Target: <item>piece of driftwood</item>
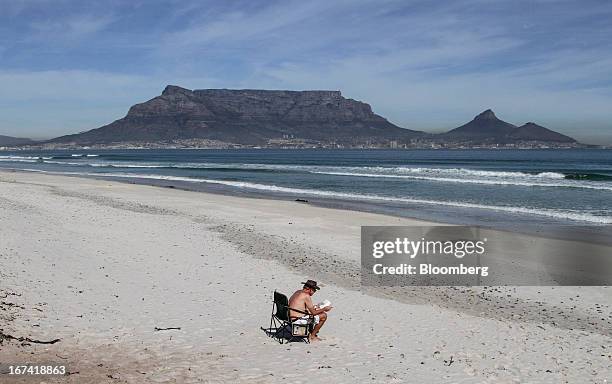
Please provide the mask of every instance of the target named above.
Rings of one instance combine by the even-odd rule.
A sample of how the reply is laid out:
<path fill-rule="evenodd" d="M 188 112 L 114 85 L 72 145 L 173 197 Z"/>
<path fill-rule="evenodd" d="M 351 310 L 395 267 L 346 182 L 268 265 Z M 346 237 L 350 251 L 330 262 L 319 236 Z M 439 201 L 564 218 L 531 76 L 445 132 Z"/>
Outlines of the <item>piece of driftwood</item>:
<path fill-rule="evenodd" d="M 163 328 L 155 327 L 154 330 L 156 331 L 173 330 L 179 330 L 182 328 L 180 327 L 171 327 Z"/>
<path fill-rule="evenodd" d="M 21 342 L 26 342 L 40 344 L 54 344 L 60 341 L 62 340 L 60 339 L 55 339 L 48 341 L 44 341 L 28 338 L 30 337 L 16 337 L 12 335 L 8 334 L 5 334 L 1 329 L 0 332 L 0 342 L 4 340 L 4 339 L 11 340 L 15 340 Z"/>

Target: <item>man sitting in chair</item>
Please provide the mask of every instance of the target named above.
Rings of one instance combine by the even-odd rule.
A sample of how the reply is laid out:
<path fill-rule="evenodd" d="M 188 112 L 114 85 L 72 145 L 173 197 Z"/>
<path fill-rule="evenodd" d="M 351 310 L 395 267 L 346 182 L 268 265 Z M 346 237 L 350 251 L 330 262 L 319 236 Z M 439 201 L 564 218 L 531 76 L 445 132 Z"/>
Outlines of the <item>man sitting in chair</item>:
<path fill-rule="evenodd" d="M 327 312 L 333 308 L 330 305 L 323 308 L 318 308 L 313 305 L 311 297 L 320 287 L 317 286 L 317 282 L 312 280 L 307 280 L 304 284 L 302 289 L 295 292 L 289 300 L 289 307 L 301 311 L 307 312 L 314 317 L 314 322 L 315 326 L 309 337 L 310 342 L 322 340 L 317 337 L 319 331 L 327 319 Z M 291 309 L 289 315 L 294 322 L 296 323 L 303 322 L 305 325 L 310 316 L 301 314 Z"/>

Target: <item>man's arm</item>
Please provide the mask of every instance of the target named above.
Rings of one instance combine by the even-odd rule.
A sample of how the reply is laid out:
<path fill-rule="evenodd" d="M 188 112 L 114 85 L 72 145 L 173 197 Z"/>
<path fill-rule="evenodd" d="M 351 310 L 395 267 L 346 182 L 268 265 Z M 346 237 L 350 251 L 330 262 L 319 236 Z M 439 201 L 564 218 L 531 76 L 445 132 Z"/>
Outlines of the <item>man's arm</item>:
<path fill-rule="evenodd" d="M 315 308 L 312 303 L 311 297 L 307 295 L 305 302 L 306 307 L 311 315 L 318 315 L 331 309 L 331 307 L 328 307 L 316 309 Z"/>

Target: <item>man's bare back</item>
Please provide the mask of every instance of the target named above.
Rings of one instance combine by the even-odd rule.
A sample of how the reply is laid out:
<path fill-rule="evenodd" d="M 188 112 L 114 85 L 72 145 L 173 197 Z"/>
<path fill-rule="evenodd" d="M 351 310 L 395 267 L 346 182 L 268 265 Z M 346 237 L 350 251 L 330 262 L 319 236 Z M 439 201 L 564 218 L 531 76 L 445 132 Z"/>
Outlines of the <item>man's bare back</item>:
<path fill-rule="evenodd" d="M 298 290 L 290 297 L 289 302 L 290 312 L 289 314 L 291 318 L 299 318 L 305 315 L 304 314 L 297 312 L 291 309 L 296 309 L 304 312 L 311 313 L 308 309 L 308 303 L 312 308 L 312 301 L 310 295 L 303 290 Z"/>

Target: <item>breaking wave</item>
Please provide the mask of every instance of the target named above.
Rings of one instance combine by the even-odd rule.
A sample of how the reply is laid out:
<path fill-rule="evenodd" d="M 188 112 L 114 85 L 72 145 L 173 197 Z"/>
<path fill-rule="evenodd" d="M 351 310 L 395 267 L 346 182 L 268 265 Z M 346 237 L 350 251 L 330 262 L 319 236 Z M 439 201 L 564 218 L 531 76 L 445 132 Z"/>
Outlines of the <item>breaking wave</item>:
<path fill-rule="evenodd" d="M 612 224 L 612 216 L 599 216 L 577 211 L 524 207 L 496 205 L 489 205 L 465 202 L 421 199 L 411 198 L 340 192 L 324 190 L 285 187 L 281 186 L 247 182 L 175 176 L 141 174 L 107 173 L 75 172 L 53 172 L 31 169 L 28 171 L 82 176 L 147 179 L 200 183 L 216 184 L 239 188 L 244 188 L 286 194 L 317 196 L 334 199 L 343 199 L 369 201 L 379 201 L 414 204 L 420 204 L 489 210 L 521 214 L 543 216 L 557 219 L 568 220 L 598 224 Z"/>
<path fill-rule="evenodd" d="M 395 167 L 355 167 L 307 165 L 245 163 L 228 163 L 194 162 L 175 163 L 169 162 L 130 162 L 97 160 L 93 161 L 80 161 L 79 156 L 84 160 L 88 157 L 97 157 L 98 155 L 73 154 L 69 157 L 65 156 L 42 157 L 28 156 L 0 156 L 0 161 L 35 162 L 62 165 L 119 169 L 124 168 L 202 170 L 229 171 L 288 172 L 298 172 L 336 176 L 368 178 L 381 178 L 430 181 L 428 182 L 470 184 L 552 188 L 577 188 L 597 190 L 612 191 L 612 176 L 590 172 L 581 173 L 543 172 L 494 171 L 463 168 Z M 61 159 L 76 159 L 81 162 L 61 160 Z"/>

